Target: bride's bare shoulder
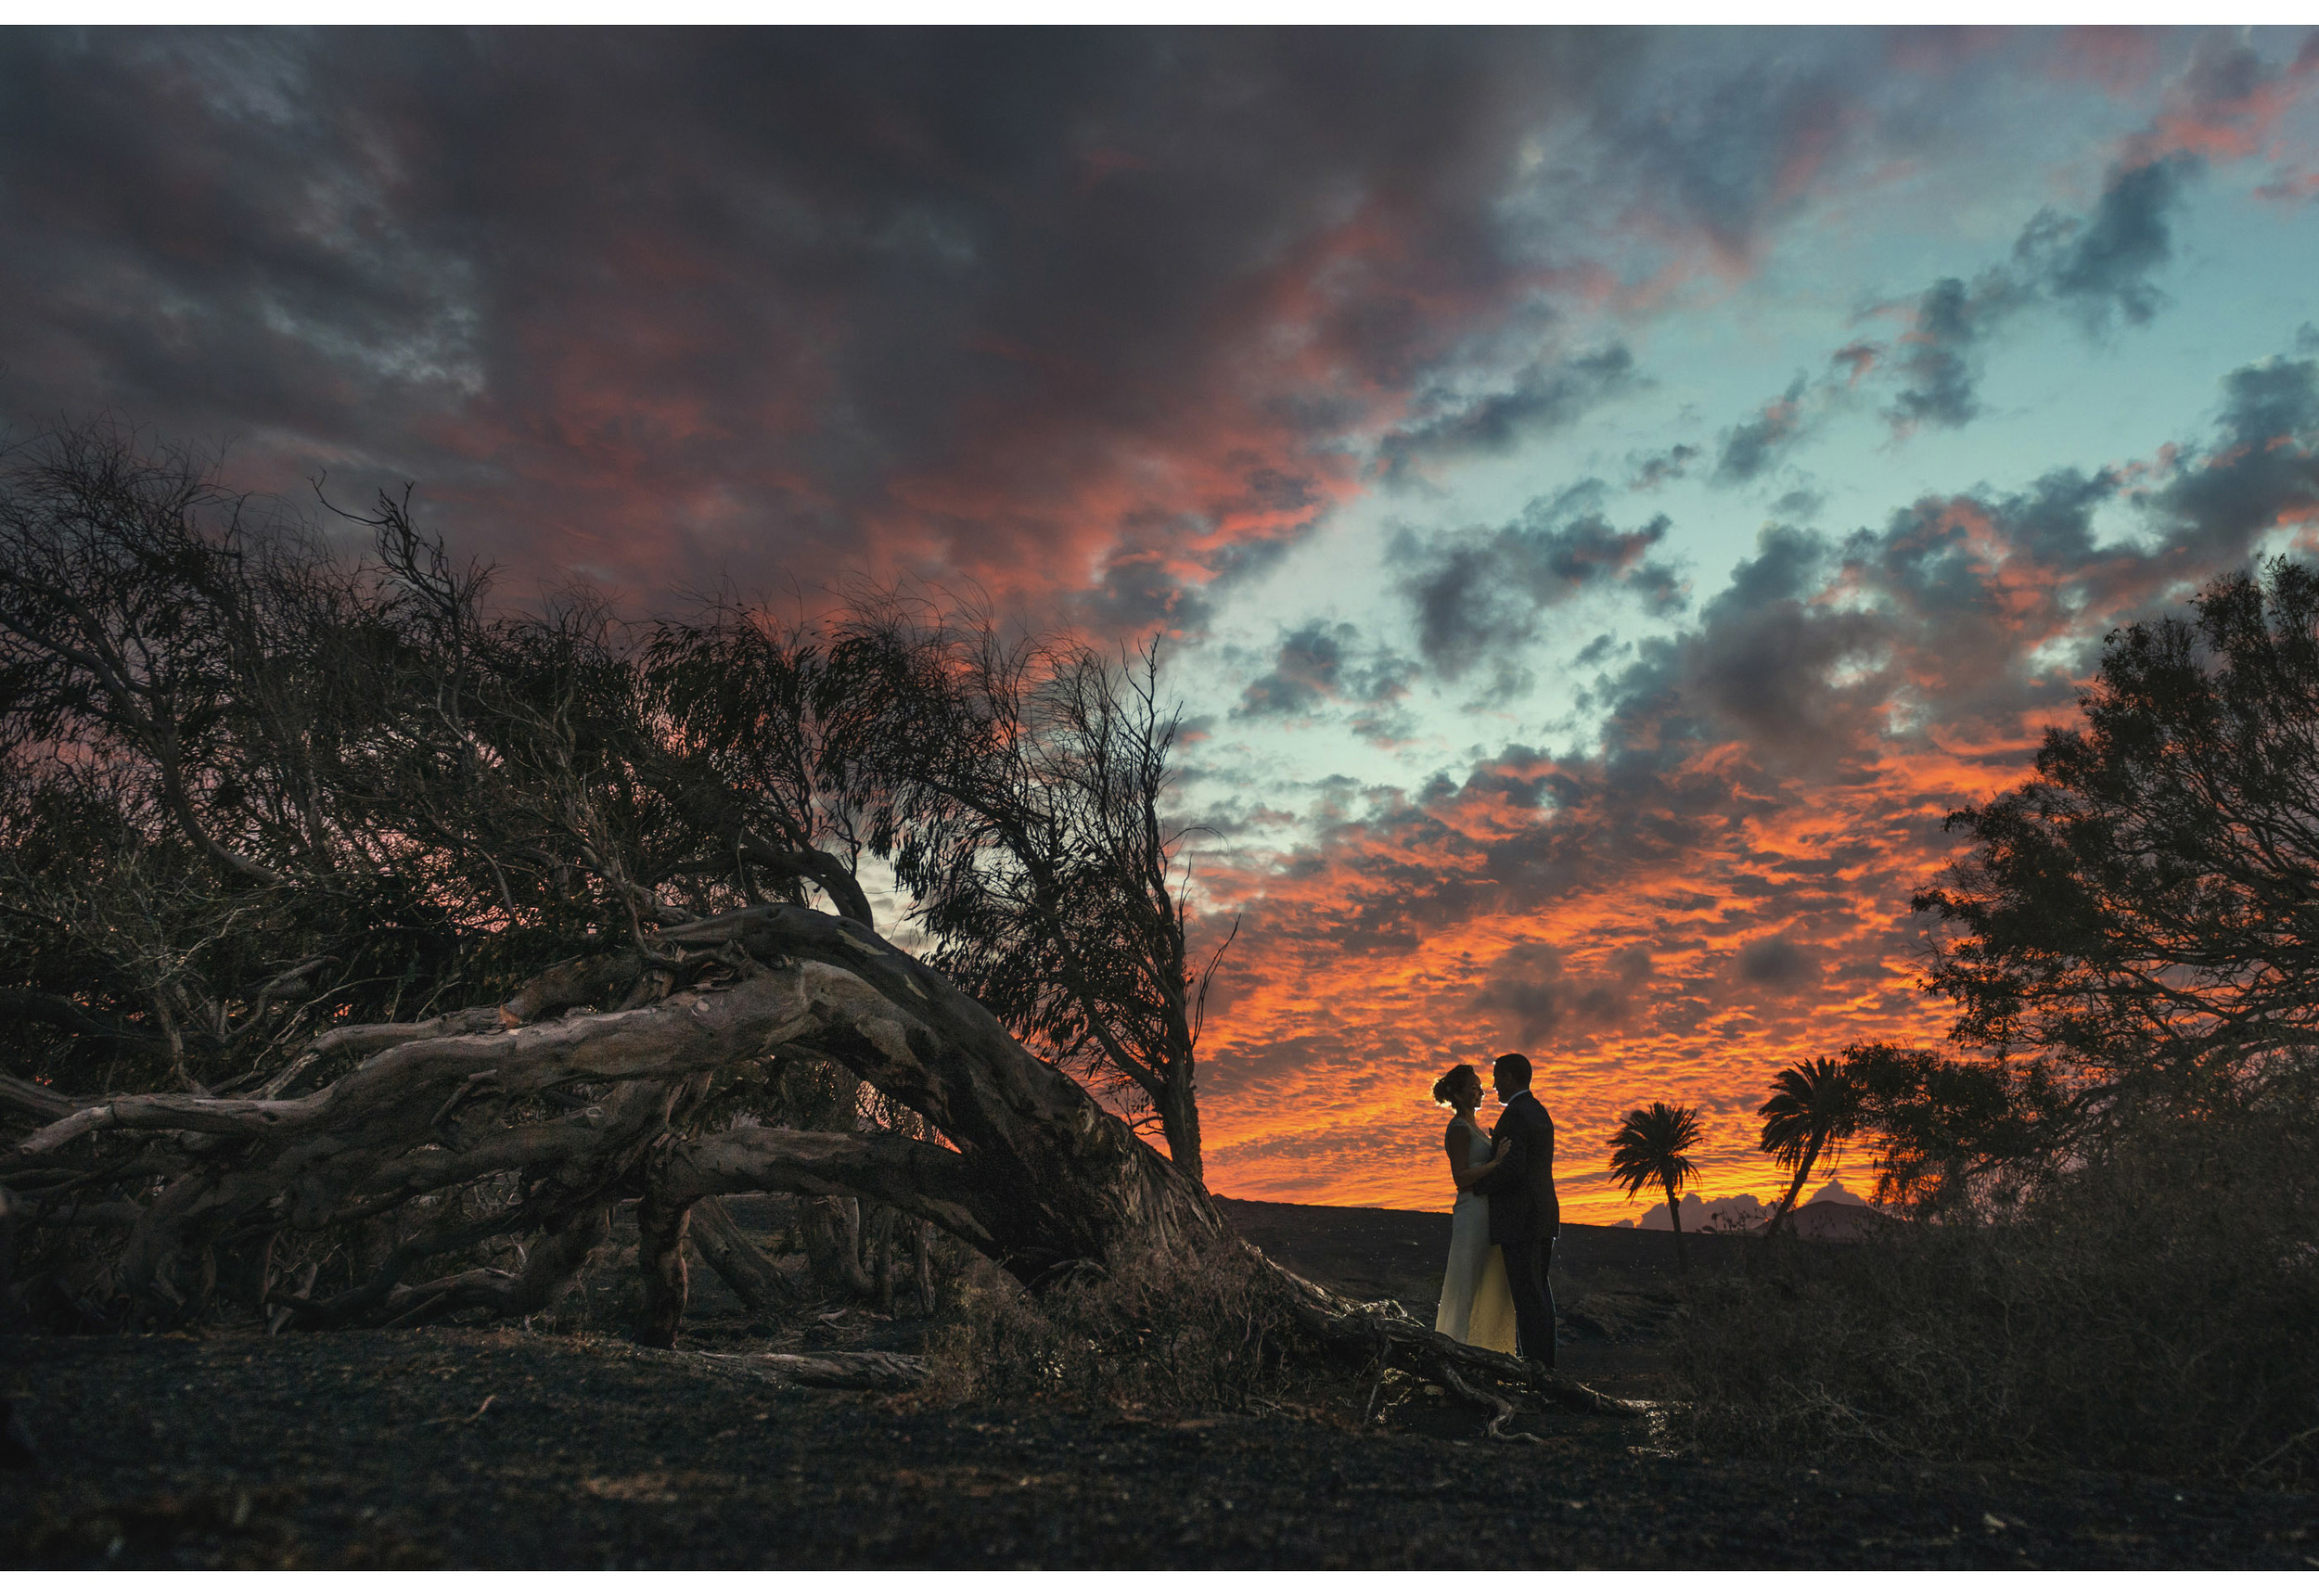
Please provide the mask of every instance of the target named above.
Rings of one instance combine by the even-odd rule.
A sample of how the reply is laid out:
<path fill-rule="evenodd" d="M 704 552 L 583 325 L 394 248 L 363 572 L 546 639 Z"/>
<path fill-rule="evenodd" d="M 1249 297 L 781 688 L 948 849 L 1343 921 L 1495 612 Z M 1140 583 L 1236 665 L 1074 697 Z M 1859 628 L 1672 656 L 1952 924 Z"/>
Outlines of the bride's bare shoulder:
<path fill-rule="evenodd" d="M 1445 1130 L 1445 1145 L 1453 1152 L 1462 1152 L 1471 1138 L 1473 1129 L 1461 1117 L 1454 1117 Z"/>

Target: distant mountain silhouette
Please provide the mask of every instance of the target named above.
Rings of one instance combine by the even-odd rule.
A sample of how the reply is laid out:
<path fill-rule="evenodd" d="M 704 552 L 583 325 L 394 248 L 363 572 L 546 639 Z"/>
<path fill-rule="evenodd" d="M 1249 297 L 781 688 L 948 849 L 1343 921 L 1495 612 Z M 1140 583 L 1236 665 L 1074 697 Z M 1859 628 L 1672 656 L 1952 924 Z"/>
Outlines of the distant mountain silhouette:
<path fill-rule="evenodd" d="M 1800 1237 L 1811 1240 L 1858 1240 L 1890 1221 L 1890 1217 L 1833 1181 L 1809 1202 L 1798 1207 L 1789 1223 Z"/>
<path fill-rule="evenodd" d="M 1861 1207 L 1869 1207 L 1865 1200 L 1846 1189 L 1839 1181 L 1832 1179 L 1800 1207 L 1805 1207 L 1826 1203 Z"/>
<path fill-rule="evenodd" d="M 1767 1222 L 1772 1209 L 1750 1193 L 1706 1200 L 1694 1192 L 1684 1196 L 1681 1211 L 1684 1232 L 1696 1233 L 1710 1229 L 1758 1228 Z M 1666 1204 L 1656 1205 L 1639 1221 L 1629 1221 L 1638 1229 L 1666 1231 L 1672 1229 Z"/>
<path fill-rule="evenodd" d="M 1833 1179 L 1797 1208 L 1788 1223 L 1798 1234 L 1811 1240 L 1854 1239 L 1885 1220 L 1884 1215 Z M 1681 1212 L 1685 1232 L 1710 1231 L 1756 1231 L 1767 1224 L 1774 1209 L 1749 1193 L 1705 1201 L 1696 1193 L 1684 1196 Z M 1672 1229 L 1666 1204 L 1652 1207 L 1640 1220 L 1618 1220 L 1618 1227 L 1662 1231 Z"/>

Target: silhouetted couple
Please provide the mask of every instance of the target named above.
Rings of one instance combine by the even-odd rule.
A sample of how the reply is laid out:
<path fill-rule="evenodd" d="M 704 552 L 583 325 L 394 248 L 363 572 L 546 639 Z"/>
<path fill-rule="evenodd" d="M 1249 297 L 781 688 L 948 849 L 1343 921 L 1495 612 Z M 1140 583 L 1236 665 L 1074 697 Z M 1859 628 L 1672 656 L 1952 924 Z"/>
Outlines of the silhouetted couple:
<path fill-rule="evenodd" d="M 1521 1053 L 1506 1053 L 1496 1060 L 1492 1073 L 1495 1096 L 1505 1107 L 1492 1131 L 1482 1132 L 1474 1116 L 1484 1099 L 1479 1074 L 1470 1065 L 1458 1065 L 1436 1082 L 1433 1096 L 1455 1110 L 1444 1141 L 1457 1195 L 1454 1210 L 1451 1248 L 1436 1329 L 1462 1342 L 1519 1355 L 1552 1367 L 1556 1363 L 1554 1304 L 1546 1279 L 1560 1217 L 1553 1179 L 1554 1126 L 1546 1110 L 1531 1093 L 1532 1064 Z"/>

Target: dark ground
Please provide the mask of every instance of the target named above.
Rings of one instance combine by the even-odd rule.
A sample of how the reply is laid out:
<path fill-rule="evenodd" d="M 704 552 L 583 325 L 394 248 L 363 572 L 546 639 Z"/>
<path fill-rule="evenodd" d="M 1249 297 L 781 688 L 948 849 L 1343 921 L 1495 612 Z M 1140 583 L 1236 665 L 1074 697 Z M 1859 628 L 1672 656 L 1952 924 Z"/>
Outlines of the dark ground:
<path fill-rule="evenodd" d="M 2310 1497 L 2185 1487 L 2103 1476 L 1894 1472 L 1872 1477 L 1672 1458 L 1653 1449 L 1648 1423 L 1554 1415 L 1533 1424 L 1540 1444 L 1482 1441 L 1477 1413 L 1402 1382 L 1381 1425 L 1320 1408 L 1156 1421 L 1108 1413 L 960 1408 L 782 1386 L 631 1348 L 609 1324 L 572 1335 L 493 1330 L 0 1339 L 1 1374 L 45 1467 L 1 1475 L 0 1563 L 9 1566 L 1220 1566 L 2319 1567 L 2319 1510 Z M 1668 1235 L 1572 1227 L 1557 1258 L 1556 1287 L 1569 1323 L 1563 1368 L 1607 1389 L 1649 1398 L 1658 1388 L 1672 1243 Z M 1227 1203 L 1243 1231 L 1288 1266 L 1357 1294 L 1397 1296 L 1429 1318 L 1447 1219 L 1443 1216 Z M 710 1278 L 685 1342 L 705 1347 L 911 1346 L 918 1326 L 851 1312 L 770 1335 L 747 1322 Z M 1716 1268 L 1719 1244 L 1701 1237 L 1694 1263 Z"/>

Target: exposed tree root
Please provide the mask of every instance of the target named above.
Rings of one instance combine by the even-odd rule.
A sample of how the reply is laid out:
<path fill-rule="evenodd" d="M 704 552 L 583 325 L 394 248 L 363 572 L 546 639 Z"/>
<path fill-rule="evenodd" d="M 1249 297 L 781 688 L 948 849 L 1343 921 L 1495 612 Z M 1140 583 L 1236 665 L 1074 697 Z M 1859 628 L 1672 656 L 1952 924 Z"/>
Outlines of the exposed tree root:
<path fill-rule="evenodd" d="M 1645 1405 L 1606 1395 L 1533 1361 L 1457 1342 L 1418 1323 L 1396 1302 L 1360 1302 L 1331 1291 L 1266 1260 L 1288 1286 L 1300 1323 L 1347 1359 L 1374 1360 L 1380 1373 L 1393 1367 L 1437 1382 L 1462 1399 L 1493 1413 L 1486 1433 L 1497 1439 L 1532 1438 L 1507 1428 L 1520 1409 L 1499 1391 L 1500 1386 L 1531 1395 L 1574 1411 L 1606 1415 L 1640 1415 L 1648 1412 Z"/>

